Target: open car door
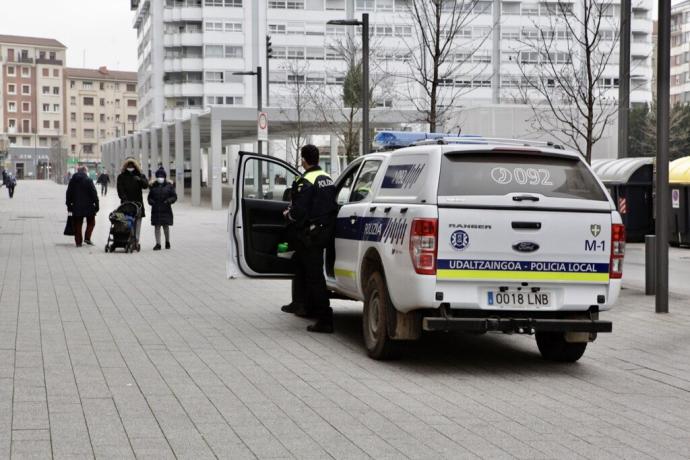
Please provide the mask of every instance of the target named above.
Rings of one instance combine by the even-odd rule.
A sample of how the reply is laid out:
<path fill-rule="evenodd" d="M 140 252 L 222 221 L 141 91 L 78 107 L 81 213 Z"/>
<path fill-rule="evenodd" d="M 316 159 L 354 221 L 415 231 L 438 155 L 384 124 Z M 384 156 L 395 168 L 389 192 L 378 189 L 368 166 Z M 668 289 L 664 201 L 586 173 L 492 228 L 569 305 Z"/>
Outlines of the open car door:
<path fill-rule="evenodd" d="M 286 241 L 286 223 L 283 213 L 289 202 L 291 185 L 300 175 L 296 168 L 276 158 L 240 151 L 237 162 L 235 188 L 229 214 L 230 250 L 231 262 L 243 275 L 254 278 L 279 278 L 292 276 L 293 272 L 291 260 L 278 256 L 278 244 Z"/>

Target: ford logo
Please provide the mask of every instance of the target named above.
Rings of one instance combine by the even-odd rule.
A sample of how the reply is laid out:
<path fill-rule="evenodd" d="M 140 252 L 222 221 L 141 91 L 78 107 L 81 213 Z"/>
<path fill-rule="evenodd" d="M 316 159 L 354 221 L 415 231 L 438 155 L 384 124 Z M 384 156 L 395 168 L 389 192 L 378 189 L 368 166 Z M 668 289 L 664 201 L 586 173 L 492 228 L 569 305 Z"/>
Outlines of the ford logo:
<path fill-rule="evenodd" d="M 515 251 L 522 252 L 528 252 L 526 253 L 534 252 L 538 250 L 540 246 L 536 243 L 532 242 L 517 242 L 519 243 L 515 243 L 512 247 Z"/>

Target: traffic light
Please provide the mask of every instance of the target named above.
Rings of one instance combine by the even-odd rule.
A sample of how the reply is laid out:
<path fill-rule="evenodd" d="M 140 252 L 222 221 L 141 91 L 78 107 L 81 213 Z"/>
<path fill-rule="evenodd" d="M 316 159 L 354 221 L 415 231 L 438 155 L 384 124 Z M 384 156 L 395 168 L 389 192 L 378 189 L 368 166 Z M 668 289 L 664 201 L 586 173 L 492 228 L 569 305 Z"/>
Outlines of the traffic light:
<path fill-rule="evenodd" d="M 272 51 L 273 53 L 271 39 L 270 35 L 266 35 L 266 55 L 267 59 L 273 58 Z"/>

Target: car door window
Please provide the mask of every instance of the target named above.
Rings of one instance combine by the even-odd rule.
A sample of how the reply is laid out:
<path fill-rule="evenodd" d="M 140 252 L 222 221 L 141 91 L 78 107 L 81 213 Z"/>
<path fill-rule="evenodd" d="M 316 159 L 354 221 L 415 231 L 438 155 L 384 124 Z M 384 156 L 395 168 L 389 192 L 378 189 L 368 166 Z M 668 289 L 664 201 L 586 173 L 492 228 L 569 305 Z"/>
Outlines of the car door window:
<path fill-rule="evenodd" d="M 337 198 L 337 205 L 343 205 L 348 203 L 352 190 L 352 186 L 354 182 L 357 173 L 359 169 L 360 164 L 359 163 L 353 166 L 352 166 L 342 174 L 336 186 Z"/>
<path fill-rule="evenodd" d="M 381 160 L 369 160 L 364 163 L 356 180 L 349 201 L 350 203 L 362 201 L 366 199 L 370 196 L 374 181 L 381 164 Z"/>
<path fill-rule="evenodd" d="M 282 165 L 273 161 L 255 158 L 250 158 L 245 164 L 243 178 L 243 198 L 270 200 L 275 201 L 289 201 L 289 191 L 293 182 L 296 180 L 297 176 L 294 172 Z"/>

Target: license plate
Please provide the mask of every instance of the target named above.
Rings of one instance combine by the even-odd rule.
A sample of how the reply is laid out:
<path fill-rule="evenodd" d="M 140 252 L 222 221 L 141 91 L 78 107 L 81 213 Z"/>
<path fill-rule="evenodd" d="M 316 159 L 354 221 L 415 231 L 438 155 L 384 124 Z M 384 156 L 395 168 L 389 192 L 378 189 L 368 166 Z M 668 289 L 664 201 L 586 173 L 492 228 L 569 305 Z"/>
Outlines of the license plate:
<path fill-rule="evenodd" d="M 529 291 L 507 290 L 505 291 L 488 291 L 487 296 L 487 304 L 491 306 L 521 308 L 539 308 L 550 306 L 551 293 L 543 291 L 533 292 Z"/>

